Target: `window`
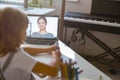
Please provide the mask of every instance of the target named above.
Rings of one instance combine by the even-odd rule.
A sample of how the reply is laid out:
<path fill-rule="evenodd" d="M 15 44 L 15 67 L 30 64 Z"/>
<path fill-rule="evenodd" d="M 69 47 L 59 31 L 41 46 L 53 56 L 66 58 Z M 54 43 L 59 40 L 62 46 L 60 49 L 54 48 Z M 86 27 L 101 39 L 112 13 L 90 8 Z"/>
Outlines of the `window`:
<path fill-rule="evenodd" d="M 34 7 L 38 7 L 36 8 L 42 7 L 47 8 L 51 7 L 52 3 L 53 0 L 0 0 L 0 3 L 3 4 L 11 5 L 15 5 L 20 6 L 18 5 L 23 6 L 25 7 L 23 8 Z M 44 4 L 45 4 L 45 5 L 44 6 Z"/>

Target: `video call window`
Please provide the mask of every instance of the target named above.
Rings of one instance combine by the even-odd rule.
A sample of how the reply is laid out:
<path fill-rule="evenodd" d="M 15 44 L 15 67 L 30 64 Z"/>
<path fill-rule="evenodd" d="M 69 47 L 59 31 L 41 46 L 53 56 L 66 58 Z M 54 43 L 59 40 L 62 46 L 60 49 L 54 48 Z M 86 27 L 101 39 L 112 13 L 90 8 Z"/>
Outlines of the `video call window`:
<path fill-rule="evenodd" d="M 54 16 L 56 17 L 52 16 L 47 16 L 45 17 L 47 20 L 47 24 L 46 28 L 47 32 L 49 32 L 53 34 L 55 38 L 56 37 L 58 36 L 58 21 L 59 21 L 58 17 Z M 39 16 L 28 16 L 29 22 L 27 30 L 27 32 L 26 32 L 28 37 L 32 37 L 31 36 L 33 32 L 38 32 L 39 30 L 39 29 L 37 22 L 37 18 L 38 20 Z"/>

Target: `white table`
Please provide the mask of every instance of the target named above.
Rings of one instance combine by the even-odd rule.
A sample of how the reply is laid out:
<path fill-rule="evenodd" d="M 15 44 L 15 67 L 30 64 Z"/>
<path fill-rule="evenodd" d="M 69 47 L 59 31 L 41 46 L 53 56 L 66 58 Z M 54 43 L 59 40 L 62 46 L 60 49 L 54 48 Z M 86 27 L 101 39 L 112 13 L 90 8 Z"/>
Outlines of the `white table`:
<path fill-rule="evenodd" d="M 28 15 L 36 15 L 34 16 L 41 15 L 45 15 L 51 12 L 55 11 L 55 9 L 51 8 L 33 8 L 29 7 L 26 9 L 22 6 L 16 5 L 2 4 L 0 4 L 0 8 L 11 7 L 17 8 L 18 9 L 24 12 Z"/>
<path fill-rule="evenodd" d="M 78 66 L 80 66 L 78 67 L 84 71 L 79 75 L 79 79 L 82 80 L 101 80 L 99 79 L 100 77 L 101 76 L 102 76 L 102 80 L 113 80 L 110 78 L 98 69 L 87 61 L 82 57 L 79 55 L 74 51 L 63 43 L 64 42 L 59 41 L 60 51 L 61 49 L 62 54 L 76 61 Z"/>
<path fill-rule="evenodd" d="M 62 59 L 67 60 L 72 59 L 72 60 L 77 62 L 77 64 L 76 64 L 79 68 L 83 70 L 84 71 L 80 74 L 79 75 L 79 80 L 113 80 L 111 79 L 106 75 L 98 69 L 83 58 L 70 48 L 63 43 L 64 42 L 58 41 L 60 49 L 61 52 L 63 57 L 65 56 L 66 57 Z M 49 62 L 51 58 L 49 55 L 46 55 L 42 56 L 37 56 L 33 59 L 39 60 L 37 61 L 41 61 L 47 64 L 48 62 L 49 64 Z M 36 46 L 31 45 L 27 45 L 25 46 L 35 47 L 39 48 L 39 46 L 34 45 Z M 99 78 L 102 76 L 102 79 Z M 36 80 L 40 80 L 42 79 L 38 79 Z M 43 79 L 41 80 L 45 80 L 47 79 Z M 47 62 L 45 62 L 46 60 Z"/>

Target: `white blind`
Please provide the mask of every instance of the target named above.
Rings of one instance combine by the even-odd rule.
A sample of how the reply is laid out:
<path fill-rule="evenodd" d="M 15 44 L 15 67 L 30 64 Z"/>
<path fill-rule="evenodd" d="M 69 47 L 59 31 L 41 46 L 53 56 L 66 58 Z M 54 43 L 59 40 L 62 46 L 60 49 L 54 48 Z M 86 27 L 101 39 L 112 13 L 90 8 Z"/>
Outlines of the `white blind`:
<path fill-rule="evenodd" d="M 0 3 L 3 4 L 10 4 L 19 5 L 23 5 L 24 4 L 24 0 L 0 0 Z"/>

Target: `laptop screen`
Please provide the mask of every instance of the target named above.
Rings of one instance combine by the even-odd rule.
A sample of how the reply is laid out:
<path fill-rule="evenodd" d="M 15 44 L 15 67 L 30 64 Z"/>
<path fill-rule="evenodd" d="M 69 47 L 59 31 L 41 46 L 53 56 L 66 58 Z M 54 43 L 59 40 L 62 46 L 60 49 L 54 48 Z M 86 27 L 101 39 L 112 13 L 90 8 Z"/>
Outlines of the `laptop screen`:
<path fill-rule="evenodd" d="M 58 37 L 58 22 L 59 22 L 59 17 L 56 16 L 45 16 L 47 22 L 47 24 L 46 24 L 46 31 L 47 31 L 47 33 L 51 33 L 54 36 L 54 38 L 57 38 Z M 27 37 L 36 37 L 36 36 L 33 35 L 33 33 L 39 33 L 40 32 L 40 27 L 38 26 L 38 21 L 37 21 L 39 17 L 41 17 L 41 16 L 28 16 L 28 19 L 29 19 L 29 24 L 28 24 L 27 32 L 26 33 L 27 33 Z M 43 38 L 37 34 L 34 34 L 37 35 L 37 39 L 39 37 L 39 38 Z M 49 37 L 45 37 L 45 38 L 49 38 Z M 43 16 L 42 16 L 43 17 Z"/>

